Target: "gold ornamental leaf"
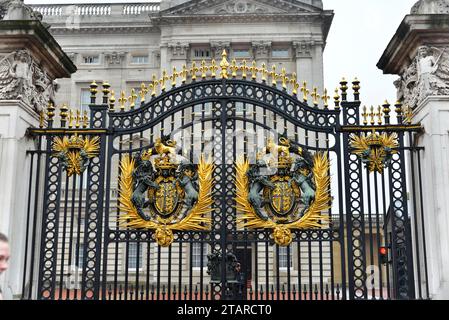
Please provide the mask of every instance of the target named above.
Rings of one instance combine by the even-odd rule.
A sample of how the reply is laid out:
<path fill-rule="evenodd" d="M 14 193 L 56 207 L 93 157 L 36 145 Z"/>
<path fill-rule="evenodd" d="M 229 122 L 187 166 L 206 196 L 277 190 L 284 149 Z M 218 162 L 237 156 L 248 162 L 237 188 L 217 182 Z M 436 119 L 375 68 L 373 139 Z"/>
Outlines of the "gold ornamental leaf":
<path fill-rule="evenodd" d="M 60 152 L 67 151 L 68 149 L 69 144 L 69 140 L 67 136 L 65 136 L 61 139 L 60 137 L 56 137 L 54 138 L 52 148 L 54 152 Z"/>
<path fill-rule="evenodd" d="M 90 159 L 98 155 L 99 154 L 100 146 L 100 139 L 99 137 L 95 137 L 90 139 L 86 137 L 84 141 L 84 149 Z"/>

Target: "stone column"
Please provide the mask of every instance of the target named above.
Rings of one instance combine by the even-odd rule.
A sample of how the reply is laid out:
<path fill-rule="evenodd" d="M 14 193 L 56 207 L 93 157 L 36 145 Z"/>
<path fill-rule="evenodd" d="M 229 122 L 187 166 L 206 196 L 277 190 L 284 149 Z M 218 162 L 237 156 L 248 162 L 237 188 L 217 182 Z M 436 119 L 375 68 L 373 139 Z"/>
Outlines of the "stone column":
<path fill-rule="evenodd" d="M 302 84 L 302 81 L 307 81 L 308 87 L 310 88 L 316 84 L 313 83 L 314 79 L 313 60 L 315 54 L 314 49 L 314 42 L 310 40 L 305 40 L 301 41 L 294 41 L 293 46 L 295 50 L 296 60 L 296 71 L 298 79 Z"/>
<path fill-rule="evenodd" d="M 405 17 L 396 33 L 391 40 L 377 66 L 387 74 L 396 74 L 400 78 L 394 83 L 398 90 L 398 97 L 404 104 L 413 108 L 414 117 L 413 122 L 421 122 L 425 131 L 419 138 L 416 144 L 426 149 L 421 153 L 423 198 L 424 224 L 426 235 L 426 244 L 430 294 L 433 299 L 449 299 L 449 163 L 449 31 L 449 2 L 440 0 L 421 0 L 416 3 L 412 10 L 412 14 Z M 413 223 L 421 226 L 420 220 L 415 222 L 412 214 Z"/>
<path fill-rule="evenodd" d="M 6 298 L 20 297 L 22 290 L 23 267 L 24 263 L 28 191 L 30 162 L 27 156 L 27 151 L 36 149 L 35 142 L 26 136 L 26 132 L 29 127 L 39 127 L 39 113 L 47 106 L 49 102 L 54 100 L 55 86 L 54 79 L 68 77 L 77 70 L 71 61 L 30 8 L 18 0 L 8 4 L 0 4 L 0 65 L 2 69 L 0 86 L 0 230 L 10 238 L 11 254 L 10 266 L 0 283 Z"/>

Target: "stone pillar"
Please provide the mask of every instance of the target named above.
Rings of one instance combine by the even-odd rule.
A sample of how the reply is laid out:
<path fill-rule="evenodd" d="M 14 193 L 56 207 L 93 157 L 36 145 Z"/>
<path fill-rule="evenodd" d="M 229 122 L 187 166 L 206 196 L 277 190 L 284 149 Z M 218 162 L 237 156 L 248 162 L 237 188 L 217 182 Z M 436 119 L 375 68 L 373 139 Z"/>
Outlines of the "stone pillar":
<path fill-rule="evenodd" d="M 425 148 L 421 159 L 423 178 L 423 194 L 424 224 L 426 235 L 426 244 L 430 294 L 433 299 L 449 299 L 449 164 L 449 26 L 449 2 L 441 0 L 421 0 L 416 3 L 410 14 L 404 18 L 397 32 L 393 37 L 379 62 L 377 66 L 387 74 L 396 74 L 400 78 L 394 83 L 398 90 L 398 97 L 404 104 L 413 108 L 414 117 L 413 122 L 421 122 L 425 131 L 418 139 L 417 145 Z M 419 225 L 419 221 L 412 222 Z"/>
<path fill-rule="evenodd" d="M 298 79 L 302 84 L 302 81 L 307 81 L 308 87 L 310 88 L 316 84 L 313 83 L 314 79 L 313 60 L 315 54 L 314 49 L 315 45 L 313 41 L 309 41 L 303 40 L 305 41 L 294 41 L 293 46 L 295 50 L 296 60 L 296 71 Z"/>
<path fill-rule="evenodd" d="M 24 262 L 28 191 L 30 162 L 27 158 L 27 151 L 36 149 L 35 142 L 26 136 L 26 132 L 29 127 L 39 127 L 39 113 L 47 106 L 49 102 L 54 100 L 55 86 L 54 79 L 68 77 L 77 70 L 70 59 L 63 51 L 32 10 L 20 1 L 14 1 L 10 3 L 0 4 L 0 65 L 2 69 L 0 86 L 0 230 L 10 238 L 11 254 L 10 266 L 4 277 L 0 280 L 0 284 L 6 298 L 20 297 L 22 289 L 23 266 Z"/>

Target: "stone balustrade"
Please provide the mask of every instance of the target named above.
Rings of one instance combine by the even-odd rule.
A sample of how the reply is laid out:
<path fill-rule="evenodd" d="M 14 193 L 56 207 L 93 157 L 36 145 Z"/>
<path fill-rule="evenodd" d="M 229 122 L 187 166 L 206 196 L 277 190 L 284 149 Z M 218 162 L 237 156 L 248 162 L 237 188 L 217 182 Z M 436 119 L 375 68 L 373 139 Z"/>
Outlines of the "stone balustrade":
<path fill-rule="evenodd" d="M 148 12 L 156 12 L 160 10 L 160 3 L 134 3 L 102 4 L 77 4 L 71 5 L 69 4 L 65 5 L 61 4 L 53 5 L 32 5 L 33 10 L 41 13 L 45 17 L 72 16 L 70 15 L 87 16 L 108 16 L 117 14 L 126 16 L 133 15 L 139 15 Z"/>

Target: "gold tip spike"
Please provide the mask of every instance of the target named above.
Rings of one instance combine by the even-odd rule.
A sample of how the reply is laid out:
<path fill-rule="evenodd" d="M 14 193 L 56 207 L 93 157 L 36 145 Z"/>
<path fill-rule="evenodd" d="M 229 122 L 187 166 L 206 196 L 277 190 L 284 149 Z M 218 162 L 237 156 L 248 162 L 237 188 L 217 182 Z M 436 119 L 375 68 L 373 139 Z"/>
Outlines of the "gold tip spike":
<path fill-rule="evenodd" d="M 404 112 L 403 110 L 404 116 L 404 121 L 407 125 L 411 125 L 412 124 L 414 115 L 411 107 L 407 106 L 404 106 Z"/>
<path fill-rule="evenodd" d="M 381 106 L 379 104 L 377 114 L 378 120 L 378 124 L 379 126 L 383 124 L 383 111 Z"/>
<path fill-rule="evenodd" d="M 256 61 L 253 61 L 250 70 L 252 74 L 252 80 L 256 80 L 257 79 L 257 75 L 259 71 L 258 67 L 257 69 Z"/>
<path fill-rule="evenodd" d="M 90 85 L 90 91 L 93 97 L 94 96 L 98 93 L 98 85 L 94 79 Z"/>
<path fill-rule="evenodd" d="M 196 81 L 196 77 L 197 77 L 196 75 L 199 70 L 196 65 L 196 62 L 192 62 L 192 66 L 190 70 L 191 77 L 192 81 Z"/>
<path fill-rule="evenodd" d="M 297 74 L 295 73 L 292 74 L 292 79 L 290 81 L 291 84 L 293 89 L 292 92 L 293 95 L 296 96 L 297 96 L 299 87 L 300 87 L 299 83 L 297 81 Z"/>
<path fill-rule="evenodd" d="M 39 126 L 40 128 L 44 128 L 45 120 L 45 114 L 44 110 L 41 110 L 39 114 Z"/>
<path fill-rule="evenodd" d="M 168 75 L 166 70 L 163 70 L 162 73 L 161 77 L 159 81 L 159 82 L 161 86 L 161 91 L 165 91 L 166 89 L 166 83 L 169 79 Z"/>
<path fill-rule="evenodd" d="M 396 112 L 398 117 L 401 117 L 402 115 L 403 108 L 402 107 L 402 102 L 398 100 L 395 104 L 395 112 Z"/>
<path fill-rule="evenodd" d="M 134 109 L 135 107 L 135 102 L 137 101 L 138 95 L 137 96 L 136 92 L 134 88 L 131 90 L 131 94 L 129 98 L 128 99 L 130 103 L 130 109 Z"/>
<path fill-rule="evenodd" d="M 281 82 L 282 82 L 282 86 L 284 90 L 287 90 L 287 86 L 290 80 L 287 76 L 286 69 L 284 68 L 282 68 L 280 76 Z"/>
<path fill-rule="evenodd" d="M 60 108 L 60 114 L 61 122 L 61 126 L 65 127 L 66 121 L 67 123 L 67 118 L 69 115 L 68 111 L 69 111 L 67 104 L 63 104 Z M 69 120 L 70 122 L 70 117 Z M 70 128 L 70 125 L 69 126 Z"/>
<path fill-rule="evenodd" d="M 154 74 L 153 73 L 152 80 L 152 81 L 148 88 L 150 88 L 152 92 L 151 91 L 151 96 L 154 97 L 156 96 L 156 92 L 159 84 L 159 82 L 156 75 Z"/>
<path fill-rule="evenodd" d="M 76 117 L 75 126 L 77 129 L 80 128 L 81 124 L 81 112 L 78 108 L 76 111 Z"/>
<path fill-rule="evenodd" d="M 319 100 L 320 96 L 318 93 L 318 89 L 319 88 L 315 87 L 314 86 L 313 91 L 311 95 L 313 99 L 313 104 L 316 108 L 317 107 L 319 103 L 318 98 Z"/>
<path fill-rule="evenodd" d="M 227 59 L 227 53 L 225 49 L 224 49 L 222 53 L 222 59 L 220 64 L 221 70 L 221 78 L 224 79 L 228 79 L 228 69 L 230 65 Z"/>
<path fill-rule="evenodd" d="M 71 108 L 69 111 L 68 124 L 68 128 L 72 128 L 73 127 L 73 123 L 74 117 L 73 111 Z"/>
<path fill-rule="evenodd" d="M 231 71 L 231 76 L 232 78 L 236 78 L 237 76 L 237 72 L 238 72 L 240 68 L 237 66 L 237 62 L 236 59 L 233 59 L 231 63 L 230 69 Z M 246 79 L 246 76 L 245 77 Z"/>
<path fill-rule="evenodd" d="M 108 96 L 110 92 L 110 89 L 111 85 L 107 82 L 109 81 L 103 81 L 102 85 L 103 89 L 102 91 L 104 95 L 104 96 Z"/>
<path fill-rule="evenodd" d="M 121 95 L 119 99 L 120 107 L 120 111 L 125 111 L 125 105 L 128 100 L 126 97 L 125 92 L 126 91 L 121 91 Z"/>
<path fill-rule="evenodd" d="M 363 108 L 362 118 L 363 116 L 363 124 L 366 125 L 368 124 L 368 117 L 369 115 L 367 111 L 367 107 L 365 105 Z"/>
<path fill-rule="evenodd" d="M 266 67 L 266 65 L 264 62 L 259 70 L 259 72 L 260 72 L 262 76 L 261 80 L 264 82 L 266 82 L 268 73 L 268 71 Z"/>
<path fill-rule="evenodd" d="M 339 107 L 340 103 L 340 98 L 341 98 L 339 94 L 339 88 L 337 88 L 335 89 L 334 100 L 336 107 Z"/>
<path fill-rule="evenodd" d="M 177 79 L 179 76 L 178 72 L 177 71 L 176 67 L 173 67 L 173 72 L 171 76 L 169 77 L 172 82 L 171 83 L 172 88 L 176 87 L 177 83 Z"/>
<path fill-rule="evenodd" d="M 361 89 L 360 84 L 360 82 L 357 77 L 356 77 L 352 83 L 353 85 L 352 89 L 353 89 L 355 95 L 359 95 L 360 94 L 359 90 Z"/>
<path fill-rule="evenodd" d="M 87 128 L 88 127 L 88 123 L 89 119 L 88 116 L 88 112 L 86 111 L 84 111 L 83 122 L 83 128 Z"/>
<path fill-rule="evenodd" d="M 390 104 L 386 99 L 383 105 L 382 105 L 385 118 L 390 118 L 390 114 L 391 110 L 390 108 Z"/>
<path fill-rule="evenodd" d="M 278 76 L 276 72 L 276 65 L 272 65 L 272 68 L 270 73 L 269 74 L 272 80 L 272 84 L 273 86 L 277 86 L 277 80 Z"/>
<path fill-rule="evenodd" d="M 345 77 L 343 77 L 340 83 L 340 89 L 343 93 L 347 93 L 345 92 L 348 90 L 348 86 L 347 88 L 348 81 L 346 81 Z"/>
<path fill-rule="evenodd" d="M 49 102 L 49 104 L 47 108 L 47 113 L 48 121 L 53 121 L 53 119 L 55 115 L 55 108 L 52 102 Z"/>
<path fill-rule="evenodd" d="M 181 80 L 183 84 L 186 83 L 188 74 L 187 66 L 184 64 L 182 68 L 182 71 L 180 72 L 180 76 L 182 80 Z"/>
<path fill-rule="evenodd" d="M 215 59 L 212 59 L 210 68 L 209 68 L 211 72 L 211 76 L 213 79 L 216 78 L 216 73 L 218 70 L 219 69 L 216 63 Z"/>
<path fill-rule="evenodd" d="M 305 81 L 304 80 L 303 85 L 300 90 L 303 94 L 303 101 L 306 102 L 308 101 L 308 96 L 310 92 L 307 88 L 307 82 Z"/>
<path fill-rule="evenodd" d="M 201 73 L 201 77 L 202 79 L 206 79 L 207 78 L 207 74 L 208 68 L 206 64 L 206 62 L 207 61 L 203 60 L 201 62 L 201 68 L 200 66 L 199 70 Z"/>
<path fill-rule="evenodd" d="M 141 103 L 144 103 L 146 99 L 146 95 L 148 94 L 148 90 L 146 85 L 144 84 L 146 83 L 141 83 L 139 94 L 140 96 Z"/>
<path fill-rule="evenodd" d="M 370 123 L 372 125 L 376 124 L 375 123 L 375 117 L 376 115 L 374 111 L 374 106 L 371 106 L 370 113 L 369 115 L 371 120 Z"/>
<path fill-rule="evenodd" d="M 323 101 L 325 110 L 326 109 L 328 109 L 329 105 L 330 96 L 328 96 L 328 90 L 326 89 L 325 88 L 323 96 L 321 98 Z"/>
<path fill-rule="evenodd" d="M 115 112 L 115 105 L 116 101 L 115 94 L 114 90 L 111 90 L 111 97 L 109 99 L 109 111 L 111 112 Z"/>
<path fill-rule="evenodd" d="M 243 60 L 241 66 L 240 65 L 240 69 L 242 72 L 242 79 L 246 79 L 247 77 L 247 72 L 251 70 L 251 68 L 247 66 L 247 61 L 245 60 Z"/>

